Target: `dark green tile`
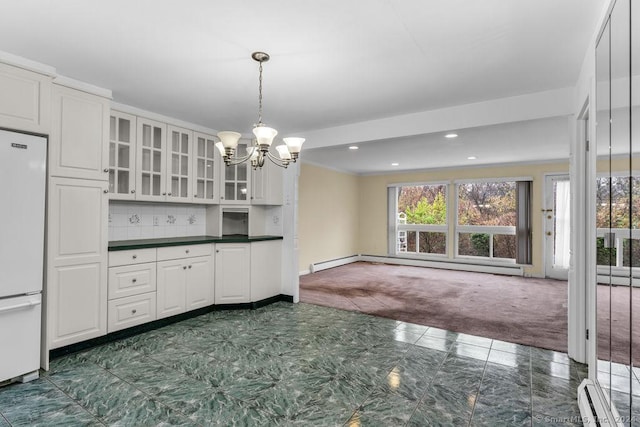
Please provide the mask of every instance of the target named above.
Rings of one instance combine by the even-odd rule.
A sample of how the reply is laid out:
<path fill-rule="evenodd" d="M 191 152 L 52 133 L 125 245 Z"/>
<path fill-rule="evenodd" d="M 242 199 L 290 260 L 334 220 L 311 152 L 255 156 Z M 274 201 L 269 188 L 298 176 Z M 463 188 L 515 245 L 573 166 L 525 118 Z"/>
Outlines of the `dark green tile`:
<path fill-rule="evenodd" d="M 362 404 L 349 420 L 346 425 L 361 425 L 365 426 L 372 425 L 385 425 L 393 426 L 404 425 L 408 422 L 418 405 L 418 401 L 409 400 L 399 394 L 380 391 L 374 391 L 369 397 L 364 404 Z"/>
<path fill-rule="evenodd" d="M 476 398 L 476 391 L 455 389 L 444 386 L 434 384 L 427 390 L 425 395 L 407 425 L 412 427 L 425 426 L 460 426 L 468 424 Z"/>

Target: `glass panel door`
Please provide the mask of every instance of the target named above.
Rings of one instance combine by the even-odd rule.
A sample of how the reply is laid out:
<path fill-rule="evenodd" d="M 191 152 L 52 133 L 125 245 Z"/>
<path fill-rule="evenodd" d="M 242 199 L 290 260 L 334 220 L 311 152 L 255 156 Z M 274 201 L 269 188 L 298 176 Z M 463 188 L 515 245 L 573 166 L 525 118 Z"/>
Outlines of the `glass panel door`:
<path fill-rule="evenodd" d="M 167 148 L 167 182 L 166 186 L 167 190 L 167 199 L 177 201 L 189 201 L 191 198 L 191 163 L 192 141 L 192 133 L 187 130 L 171 126 L 168 127 L 169 141 Z"/>
<path fill-rule="evenodd" d="M 162 123 L 146 119 L 138 118 L 138 138 L 136 164 L 136 184 L 137 200 L 161 201 L 165 200 L 166 196 L 164 175 L 166 166 L 165 162 L 166 126 Z"/>
<path fill-rule="evenodd" d="M 133 173 L 135 162 L 135 125 L 136 121 L 135 116 L 117 112 L 113 112 L 110 118 L 109 164 L 109 191 L 111 199 L 135 199 L 135 185 Z"/>
<path fill-rule="evenodd" d="M 194 134 L 194 140 L 195 146 L 194 151 L 194 167 L 193 165 L 194 174 L 193 197 L 199 203 L 218 203 L 218 194 L 217 187 L 218 183 L 216 166 L 220 163 L 216 156 L 217 151 L 214 138 L 208 135 L 200 134 Z"/>

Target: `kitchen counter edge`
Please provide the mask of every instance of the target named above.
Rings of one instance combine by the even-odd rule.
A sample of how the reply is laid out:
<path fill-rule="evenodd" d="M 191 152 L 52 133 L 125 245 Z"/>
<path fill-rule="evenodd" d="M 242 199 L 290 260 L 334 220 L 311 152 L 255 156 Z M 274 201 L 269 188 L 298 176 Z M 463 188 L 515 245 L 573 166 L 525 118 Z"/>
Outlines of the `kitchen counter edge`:
<path fill-rule="evenodd" d="M 278 240 L 283 240 L 282 236 L 267 235 L 259 236 L 232 235 L 219 237 L 213 236 L 194 236 L 170 238 L 160 238 L 148 239 L 130 240 L 110 241 L 108 245 L 108 251 L 116 251 L 140 249 L 187 245 L 214 243 L 248 243 L 261 241 Z"/>

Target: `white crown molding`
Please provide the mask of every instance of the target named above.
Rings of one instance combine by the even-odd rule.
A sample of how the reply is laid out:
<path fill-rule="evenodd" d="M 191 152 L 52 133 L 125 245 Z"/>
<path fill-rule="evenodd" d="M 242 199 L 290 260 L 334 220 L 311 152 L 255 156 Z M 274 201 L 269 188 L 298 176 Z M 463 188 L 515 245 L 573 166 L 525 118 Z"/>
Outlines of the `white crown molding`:
<path fill-rule="evenodd" d="M 34 61 L 6 52 L 0 51 L 0 62 L 30 71 L 49 76 L 55 77 L 57 73 L 55 68 L 51 66 Z"/>
<path fill-rule="evenodd" d="M 211 135 L 216 135 L 218 131 L 214 129 L 209 128 L 199 125 L 174 118 L 145 110 L 132 106 L 112 101 L 111 105 L 112 109 L 125 113 L 153 120 L 188 129 L 193 131 Z"/>
<path fill-rule="evenodd" d="M 81 81 L 70 78 L 63 76 L 58 76 L 54 78 L 53 83 L 59 85 L 74 89 L 109 99 L 112 99 L 112 91 L 108 89 L 103 88 Z"/>

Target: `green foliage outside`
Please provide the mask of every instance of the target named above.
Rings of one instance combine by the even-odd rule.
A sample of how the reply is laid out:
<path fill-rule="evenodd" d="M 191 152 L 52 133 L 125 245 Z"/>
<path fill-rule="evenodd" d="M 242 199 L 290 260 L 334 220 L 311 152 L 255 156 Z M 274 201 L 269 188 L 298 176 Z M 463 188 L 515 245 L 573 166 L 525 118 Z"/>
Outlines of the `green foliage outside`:
<path fill-rule="evenodd" d="M 422 198 L 413 206 L 407 207 L 405 211 L 406 217 L 406 222 L 409 224 L 446 224 L 446 202 L 443 193 L 437 193 L 431 203 L 426 198 Z"/>
<path fill-rule="evenodd" d="M 476 252 L 476 255 L 481 256 L 489 256 L 490 248 L 490 244 L 489 240 L 491 235 L 484 233 L 475 233 L 471 235 L 471 242 Z"/>

